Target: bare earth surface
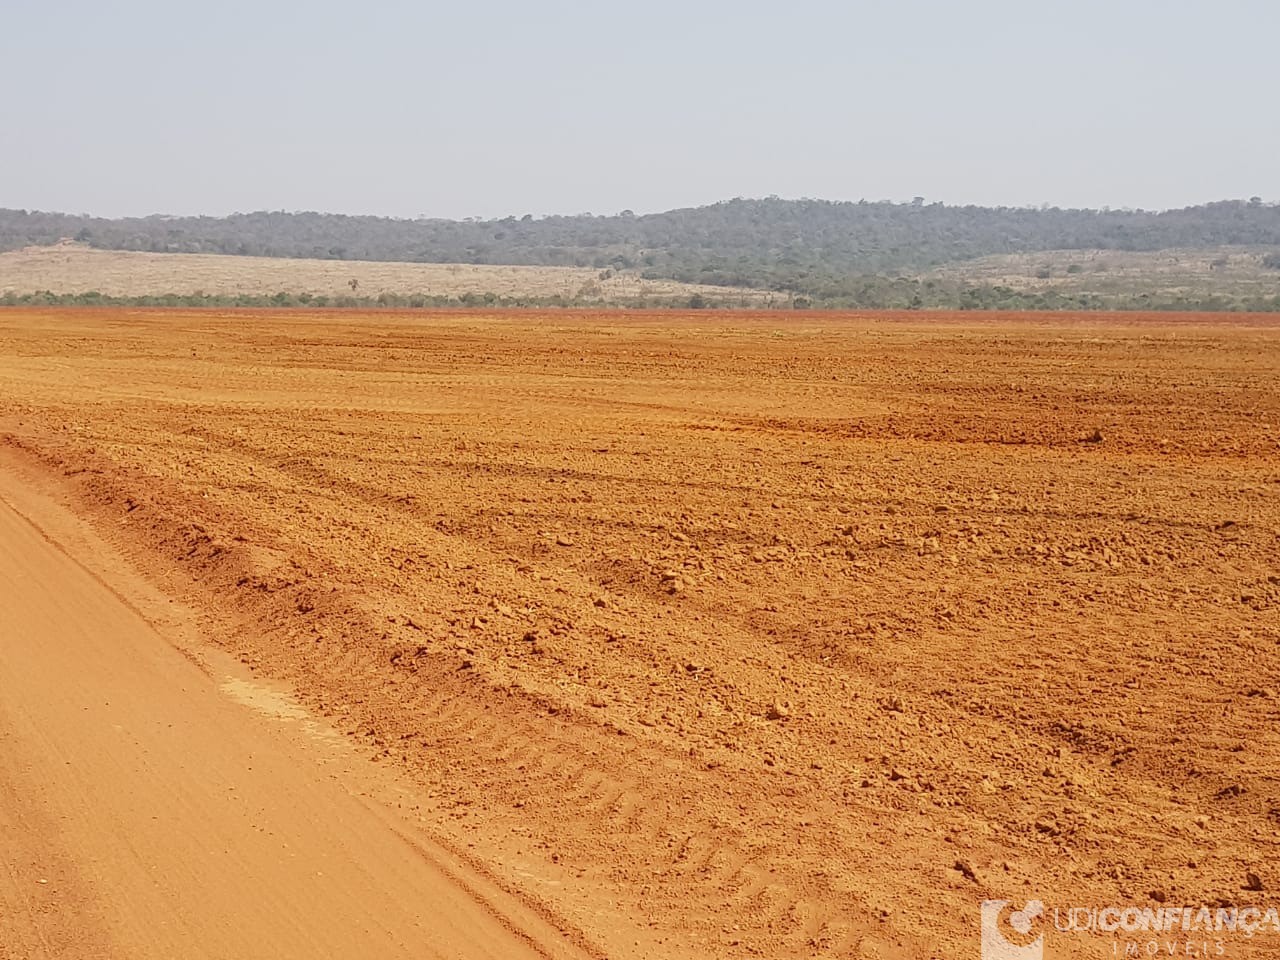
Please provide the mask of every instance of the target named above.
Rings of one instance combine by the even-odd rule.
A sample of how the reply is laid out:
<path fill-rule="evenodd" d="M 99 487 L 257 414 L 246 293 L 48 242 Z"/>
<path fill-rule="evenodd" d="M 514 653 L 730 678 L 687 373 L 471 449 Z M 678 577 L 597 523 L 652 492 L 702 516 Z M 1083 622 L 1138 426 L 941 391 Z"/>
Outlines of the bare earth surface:
<path fill-rule="evenodd" d="M 0 513 L 5 596 L 53 594 L 47 612 L 3 621 L 0 831 L 36 839 L 77 894 L 48 907 L 16 868 L 0 877 L 18 937 L 123 936 L 150 896 L 125 848 L 156 851 L 191 907 L 173 930 L 202 933 L 256 906 L 251 885 L 227 881 L 220 855 L 266 865 L 272 836 L 251 841 L 214 800 L 250 748 L 269 756 L 280 778 L 243 774 L 266 824 L 286 808 L 303 865 L 343 855 L 333 921 L 377 917 L 404 938 L 440 900 L 470 890 L 431 949 L 476 926 L 470 957 L 514 930 L 529 949 L 618 957 L 978 957 L 979 901 L 995 897 L 1060 905 L 1263 904 L 1280 901 L 1280 393 L 1280 324 L 1262 317 L 680 315 L 50 311 L 0 311 L 0 470 L 13 499 L 32 489 L 74 508 L 126 559 L 101 579 L 153 584 L 151 627 L 83 628 L 125 617 L 60 554 L 40 549 L 13 513 Z M 155 769 L 211 770 L 204 791 L 130 782 L 132 743 Z M 1046 957 L 1115 957 L 1110 935 L 1050 933 Z M 263 677 L 296 695 L 277 731 L 235 700 L 260 700 Z M 331 727 L 346 735 L 342 775 L 304 804 L 331 738 L 306 733 Z M 436 872 L 396 882 L 395 866 L 404 822 Z M 73 714 L 102 683 L 139 693 L 139 702 Z M 1227 956 L 1274 956 L 1275 934 L 1226 940 Z M 198 612 L 189 639 L 174 639 L 162 597 Z M 349 874 L 363 870 L 387 898 L 380 913 Z M 111 844 L 91 838 L 89 812 L 116 824 Z M 351 809 L 367 771 L 379 800 Z M 295 883 L 277 862 L 273 896 Z"/>
<path fill-rule="evenodd" d="M 127 599 L 57 546 L 39 522 L 66 536 L 68 528 L 58 511 L 18 490 L 35 520 L 0 499 L 0 593 L 6 613 L 0 667 L 0 737 L 5 761 L 0 776 L 0 835 L 5 861 L 0 877 L 0 957 L 27 960 L 86 958 L 333 958 L 584 957 L 520 904 L 480 900 L 428 841 L 418 843 L 377 816 L 368 775 L 342 772 L 355 761 L 338 737 L 276 691 L 167 644 Z M 283 740 L 248 708 L 297 724 L 317 743 Z M 110 579 L 147 595 L 115 566 Z M 111 554 L 101 547 L 92 554 L 98 564 Z"/>

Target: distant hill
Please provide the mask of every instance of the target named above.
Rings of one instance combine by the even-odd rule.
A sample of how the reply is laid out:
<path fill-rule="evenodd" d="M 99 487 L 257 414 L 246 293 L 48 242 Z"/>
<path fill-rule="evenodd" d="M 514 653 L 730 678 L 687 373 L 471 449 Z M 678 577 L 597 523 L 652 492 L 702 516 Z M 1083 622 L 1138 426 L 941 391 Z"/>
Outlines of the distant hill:
<path fill-rule="evenodd" d="M 0 209 L 0 251 L 50 244 L 69 237 L 99 249 L 343 260 L 556 266 L 638 271 L 646 278 L 733 287 L 787 291 L 802 300 L 833 305 L 944 305 L 960 296 L 964 280 L 937 281 L 937 269 L 981 258 L 1058 251 L 1150 252 L 1171 249 L 1249 248 L 1262 264 L 1280 250 L 1280 206 L 1259 201 L 1224 201 L 1164 212 L 975 207 L 933 203 L 841 202 L 747 198 L 651 215 L 516 217 L 486 221 L 410 220 L 312 213 L 261 212 L 223 217 L 157 217 L 113 219 Z M 912 290 L 908 279 L 933 276 L 934 287 Z"/>

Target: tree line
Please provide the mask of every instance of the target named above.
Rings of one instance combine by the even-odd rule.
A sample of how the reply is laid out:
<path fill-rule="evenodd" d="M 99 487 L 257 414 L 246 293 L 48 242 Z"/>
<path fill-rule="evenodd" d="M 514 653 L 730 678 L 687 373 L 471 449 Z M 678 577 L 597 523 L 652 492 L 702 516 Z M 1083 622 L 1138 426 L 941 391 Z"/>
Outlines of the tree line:
<path fill-rule="evenodd" d="M 868 300 L 887 297 L 885 284 L 936 266 L 990 255 L 1078 249 L 1150 251 L 1179 247 L 1274 246 L 1280 255 L 1280 206 L 1257 199 L 1222 201 L 1171 211 L 954 206 L 940 203 L 842 202 L 770 198 L 742 199 L 642 216 L 626 211 L 615 216 L 525 216 L 488 220 L 401 219 L 302 212 L 258 212 L 219 217 L 150 217 L 113 219 L 25 210 L 0 210 L 0 250 L 51 244 L 68 237 L 101 249 L 375 261 L 571 266 L 640 271 L 643 276 L 730 287 L 775 289 L 807 301 L 873 306 Z M 916 291 L 924 306 L 927 291 Z"/>

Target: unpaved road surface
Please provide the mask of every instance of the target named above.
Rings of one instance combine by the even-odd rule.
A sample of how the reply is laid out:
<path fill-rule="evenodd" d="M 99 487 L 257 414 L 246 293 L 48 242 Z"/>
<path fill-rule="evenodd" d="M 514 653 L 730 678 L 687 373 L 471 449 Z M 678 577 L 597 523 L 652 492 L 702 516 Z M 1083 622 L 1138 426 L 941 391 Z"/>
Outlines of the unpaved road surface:
<path fill-rule="evenodd" d="M 0 310 L 0 460 L 81 516 L 159 592 L 198 612 L 200 641 L 223 651 L 254 682 L 279 682 L 396 787 L 392 807 L 438 850 L 434 861 L 483 882 L 571 943 L 617 960 L 978 957 L 980 903 L 987 898 L 1061 906 L 1266 905 L 1280 898 L 1280 333 L 1277 317 L 518 313 L 511 314 L 34 310 Z M 86 776 L 84 807 L 164 809 L 165 789 L 127 790 L 122 768 Z M 147 661 L 90 651 L 41 650 L 70 689 Z M 1046 957 L 1115 957 L 1128 949 L 1109 934 L 1053 934 Z M 291 808 L 326 843 L 324 803 L 276 803 L 270 794 L 253 810 Z M 116 735 L 103 704 L 90 725 L 64 730 L 84 746 Z M 157 703 L 200 711 L 197 683 L 173 681 Z M 127 862 L 124 849 L 64 859 L 90 875 Z M 1226 946 L 1229 957 L 1280 953 L 1275 933 Z M 372 906 L 355 883 L 324 911 L 340 918 Z M 415 917 L 397 891 L 385 896 L 387 915 Z M 79 770 L 50 748 L 49 778 Z M 84 903 L 128 907 L 103 889 Z M 56 691 L 23 709 L 58 710 Z M 138 823 L 142 843 L 166 821 Z M 75 790 L 36 791 L 64 803 Z"/>
<path fill-rule="evenodd" d="M 247 707 L 232 700 L 210 675 L 166 642 L 119 594 L 53 543 L 31 520 L 0 500 L 0 756 L 0 956 L 8 960 L 140 960 L 272 958 L 489 958 L 570 956 L 565 945 L 546 943 L 464 889 L 461 884 L 310 756 L 292 756 Z"/>

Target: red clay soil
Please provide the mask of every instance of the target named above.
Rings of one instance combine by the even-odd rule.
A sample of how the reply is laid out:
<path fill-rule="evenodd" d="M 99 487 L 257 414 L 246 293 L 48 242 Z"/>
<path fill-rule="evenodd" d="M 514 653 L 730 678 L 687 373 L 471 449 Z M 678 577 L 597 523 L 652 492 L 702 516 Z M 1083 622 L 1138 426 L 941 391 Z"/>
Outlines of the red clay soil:
<path fill-rule="evenodd" d="M 203 635 L 263 676 L 287 683 L 303 704 L 395 772 L 422 831 L 599 957 L 978 957 L 980 901 L 1038 899 L 1051 906 L 1266 903 L 1280 894 L 1280 319 L 1245 316 L 904 314 L 347 313 L 9 309 L 0 313 L 0 468 L 37 476 L 165 592 L 207 612 Z M 1116 956 L 1112 934 L 1063 934 L 1049 927 L 1047 957 Z M 1229 957 L 1280 953 L 1280 933 L 1226 939 Z"/>

